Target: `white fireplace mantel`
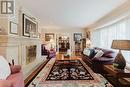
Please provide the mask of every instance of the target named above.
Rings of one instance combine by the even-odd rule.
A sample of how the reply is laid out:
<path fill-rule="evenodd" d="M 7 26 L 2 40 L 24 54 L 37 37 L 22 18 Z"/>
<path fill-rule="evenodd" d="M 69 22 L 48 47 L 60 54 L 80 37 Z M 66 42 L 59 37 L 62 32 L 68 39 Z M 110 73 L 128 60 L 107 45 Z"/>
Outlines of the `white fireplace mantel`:
<path fill-rule="evenodd" d="M 0 54 L 4 56 L 10 63 L 13 58 L 15 62 L 15 64 L 26 65 L 26 46 L 33 45 L 37 45 L 37 53 L 36 58 L 41 58 L 41 43 L 39 38 L 32 38 L 21 36 L 14 36 L 4 35 L 0 35 Z"/>

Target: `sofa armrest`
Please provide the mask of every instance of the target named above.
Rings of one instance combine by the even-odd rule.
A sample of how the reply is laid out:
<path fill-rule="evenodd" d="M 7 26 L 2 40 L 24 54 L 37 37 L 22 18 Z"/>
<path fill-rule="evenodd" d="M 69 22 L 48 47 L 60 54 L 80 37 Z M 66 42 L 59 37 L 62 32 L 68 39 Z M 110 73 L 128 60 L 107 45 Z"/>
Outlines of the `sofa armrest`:
<path fill-rule="evenodd" d="M 12 82 L 13 86 L 14 87 L 24 87 L 24 80 L 22 71 L 20 71 L 20 72 L 12 74 L 7 78 L 7 80 Z"/>
<path fill-rule="evenodd" d="M 17 73 L 21 71 L 21 65 L 12 65 L 10 66 L 11 72 L 11 74 Z"/>
<path fill-rule="evenodd" d="M 13 83 L 11 81 L 7 80 L 0 80 L 0 87 L 13 87 Z"/>

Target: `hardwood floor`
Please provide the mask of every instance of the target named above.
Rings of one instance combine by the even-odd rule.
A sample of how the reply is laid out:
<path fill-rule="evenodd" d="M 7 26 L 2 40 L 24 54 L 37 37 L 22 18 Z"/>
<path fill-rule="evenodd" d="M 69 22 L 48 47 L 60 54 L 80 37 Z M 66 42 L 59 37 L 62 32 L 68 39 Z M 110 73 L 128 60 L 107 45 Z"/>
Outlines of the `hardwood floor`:
<path fill-rule="evenodd" d="M 47 63 L 49 60 L 48 58 L 44 63 L 43 63 L 36 69 L 24 80 L 25 87 L 29 87 L 28 86 L 30 83 L 37 75 L 43 68 Z"/>

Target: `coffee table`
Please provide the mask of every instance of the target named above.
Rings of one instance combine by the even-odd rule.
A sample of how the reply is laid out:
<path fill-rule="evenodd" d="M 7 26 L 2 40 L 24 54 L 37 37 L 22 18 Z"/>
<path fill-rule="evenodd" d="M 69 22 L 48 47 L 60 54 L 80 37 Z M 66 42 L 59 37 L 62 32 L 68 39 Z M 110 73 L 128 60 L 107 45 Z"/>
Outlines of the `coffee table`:
<path fill-rule="evenodd" d="M 82 59 L 77 56 L 74 56 L 74 55 L 70 57 L 66 57 L 68 58 L 64 57 L 64 54 L 57 54 L 56 56 L 56 60 L 80 60 Z"/>
<path fill-rule="evenodd" d="M 59 65 L 62 66 L 68 66 L 81 65 L 81 63 L 77 60 L 56 60 L 55 64 L 59 66 Z"/>

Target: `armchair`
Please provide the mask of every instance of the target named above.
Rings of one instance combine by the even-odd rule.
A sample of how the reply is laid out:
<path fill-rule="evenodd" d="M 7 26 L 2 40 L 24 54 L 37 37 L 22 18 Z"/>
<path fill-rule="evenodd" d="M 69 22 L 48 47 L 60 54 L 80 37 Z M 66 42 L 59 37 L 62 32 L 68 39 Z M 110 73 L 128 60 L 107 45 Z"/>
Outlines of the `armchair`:
<path fill-rule="evenodd" d="M 49 49 L 46 48 L 45 44 L 42 44 L 41 46 L 41 50 L 42 54 L 41 52 L 42 55 L 47 55 L 47 58 L 54 58 L 56 56 L 56 52 L 54 48 L 53 50 L 53 48 L 49 50 Z"/>
<path fill-rule="evenodd" d="M 49 54 L 49 50 L 45 47 L 45 44 L 42 44 L 41 47 L 41 54 L 44 55 L 48 55 Z"/>
<path fill-rule="evenodd" d="M 0 80 L 0 87 L 24 87 L 24 83 L 23 74 L 21 70 L 21 66 L 19 65 L 13 65 L 15 66 L 10 66 L 11 74 L 8 76 L 6 80 Z"/>
<path fill-rule="evenodd" d="M 23 74 L 21 70 L 21 66 L 19 65 L 10 65 L 10 67 L 7 61 L 6 61 L 4 57 L 0 56 L 0 64 L 2 64 L 0 67 L 0 72 L 1 70 L 0 75 L 0 87 L 24 87 L 24 85 Z M 8 72 L 10 73 L 7 73 Z M 5 74 L 7 75 L 4 75 Z"/>

